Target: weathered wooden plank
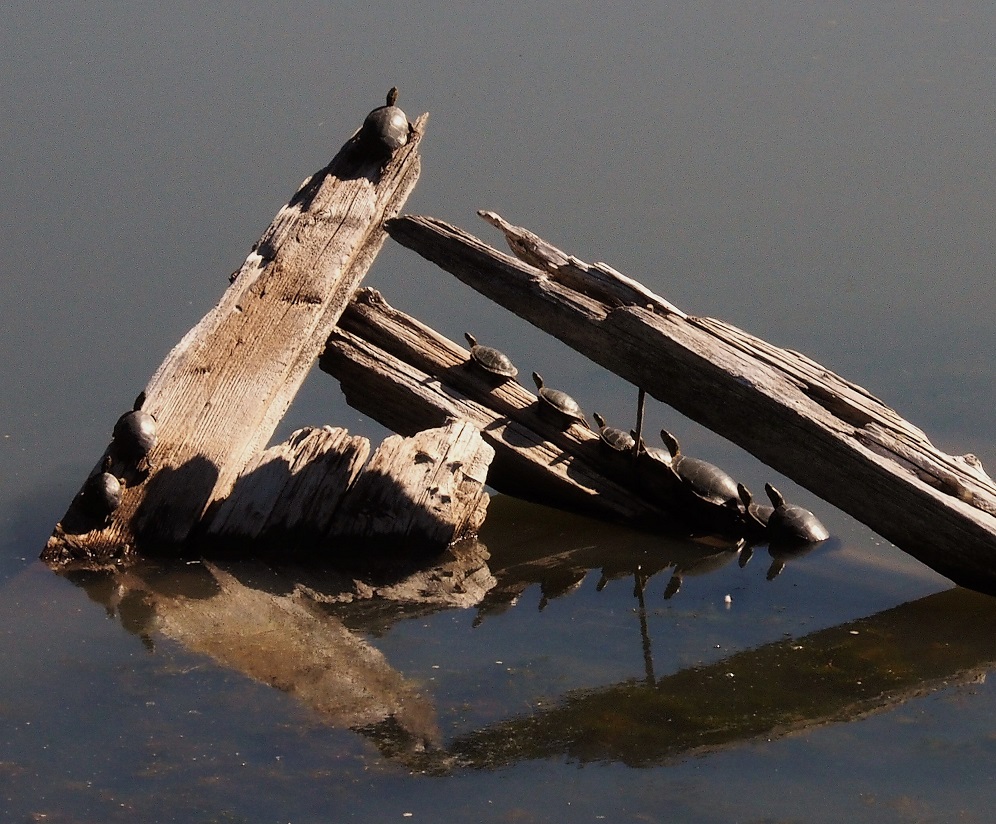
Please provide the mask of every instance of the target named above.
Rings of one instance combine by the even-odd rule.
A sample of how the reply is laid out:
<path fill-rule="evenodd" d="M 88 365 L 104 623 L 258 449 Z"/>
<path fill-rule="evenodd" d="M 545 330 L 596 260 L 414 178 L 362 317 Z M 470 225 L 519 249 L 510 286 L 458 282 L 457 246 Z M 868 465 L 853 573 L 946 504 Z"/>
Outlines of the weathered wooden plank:
<path fill-rule="evenodd" d="M 286 441 L 264 450 L 249 463 L 234 485 L 230 493 L 207 518 L 206 532 L 209 537 L 242 540 L 255 540 L 268 535 L 282 540 L 298 532 L 312 538 L 329 534 L 340 504 L 370 455 L 370 443 L 366 438 L 351 436 L 342 428 L 323 427 L 298 430 Z"/>
<path fill-rule="evenodd" d="M 452 422 L 405 439 L 395 436 L 386 439 L 369 459 L 370 445 L 366 438 L 350 435 L 343 429 L 328 427 L 298 430 L 286 441 L 266 450 L 247 466 L 227 498 L 207 515 L 205 532 L 209 538 L 232 541 L 266 541 L 287 554 L 300 555 L 303 550 L 315 557 L 328 556 L 337 541 L 388 540 L 393 548 L 443 548 L 458 540 L 476 535 L 486 515 L 489 499 L 484 486 L 493 452 L 472 425 Z M 288 539 L 295 539 L 296 551 L 287 551 Z"/>
<path fill-rule="evenodd" d="M 136 542 L 174 544 L 189 536 L 210 504 L 224 498 L 247 463 L 265 446 L 313 364 L 335 322 L 384 241 L 383 221 L 397 213 L 418 179 L 420 168 L 419 146 L 427 118 L 425 114 L 413 124 L 410 141 L 385 163 L 365 150 L 355 135 L 328 165 L 306 180 L 258 241 L 219 302 L 171 351 L 147 386 L 145 408 L 159 420 L 159 440 L 151 454 L 152 468 L 144 480 L 118 464 L 112 471 L 129 479 L 121 504 L 105 529 L 74 516 L 73 504 L 47 545 L 42 558 L 54 564 L 77 560 L 98 561 L 127 556 Z"/>
<path fill-rule="evenodd" d="M 441 427 L 420 432 L 411 437 L 389 436 L 380 446 L 350 489 L 332 526 L 333 536 L 347 540 L 377 541 L 383 539 L 412 546 L 439 548 L 459 540 L 476 535 L 486 516 L 489 497 L 485 489 L 488 467 L 494 455 L 494 449 L 484 442 L 476 428 L 466 421 L 453 421 Z"/>
<path fill-rule="evenodd" d="M 653 524 L 660 529 L 677 522 L 659 502 L 642 497 L 626 456 L 620 456 L 614 467 L 596 433 L 578 424 L 565 428 L 539 413 L 537 397 L 514 380 L 497 385 L 469 362 L 468 351 L 413 318 L 389 306 L 376 290 L 361 289 L 340 320 L 340 327 L 330 337 L 318 365 L 339 380 L 348 404 L 396 431 L 407 435 L 451 417 L 473 422 L 496 453 L 488 475 L 488 484 L 500 491 L 543 504 L 632 523 Z"/>
<path fill-rule="evenodd" d="M 454 226 L 428 217 L 404 217 L 387 223 L 392 237 L 458 277 L 464 282 L 684 414 L 742 446 L 763 461 L 843 509 L 910 554 L 961 585 L 996 593 L 996 487 L 973 456 L 948 456 L 935 448 L 923 433 L 870 393 L 795 352 L 775 347 L 725 323 L 655 306 L 603 303 L 576 290 L 576 281 L 590 270 L 597 286 L 612 269 L 570 259 L 572 287 L 558 282 L 556 261 L 547 272 L 501 252 Z"/>

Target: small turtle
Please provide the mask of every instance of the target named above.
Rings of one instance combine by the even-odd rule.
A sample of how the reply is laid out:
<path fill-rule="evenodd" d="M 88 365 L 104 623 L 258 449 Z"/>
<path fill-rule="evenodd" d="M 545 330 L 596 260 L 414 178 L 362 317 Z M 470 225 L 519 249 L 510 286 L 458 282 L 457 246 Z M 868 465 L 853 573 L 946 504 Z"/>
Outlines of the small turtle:
<path fill-rule="evenodd" d="M 386 158 L 409 141 L 411 128 L 406 113 L 395 105 L 398 97 L 398 89 L 393 86 L 386 96 L 386 105 L 373 109 L 365 119 L 359 135 L 360 142 L 370 153 L 378 157 Z"/>
<path fill-rule="evenodd" d="M 133 468 L 137 468 L 143 461 L 148 462 L 148 455 L 156 444 L 158 436 L 158 423 L 153 415 L 142 410 L 146 395 L 142 391 L 136 399 L 132 411 L 123 414 L 115 424 L 112 435 L 111 450 L 115 457 Z"/>
<path fill-rule="evenodd" d="M 766 536 L 769 520 L 774 511 L 773 507 L 755 502 L 749 489 L 742 483 L 737 486 L 740 499 L 743 505 L 744 525 L 747 532 L 752 536 Z"/>
<path fill-rule="evenodd" d="M 577 421 L 591 429 L 580 406 L 572 397 L 562 391 L 545 387 L 542 377 L 536 372 L 532 372 L 532 376 L 538 390 L 540 409 L 549 411 L 560 421 L 569 424 Z"/>
<path fill-rule="evenodd" d="M 107 523 L 113 513 L 121 503 L 124 487 L 123 481 L 110 472 L 112 460 L 109 454 L 103 464 L 102 471 L 89 477 L 83 486 L 81 496 L 83 505 L 87 513 L 103 525 Z"/>
<path fill-rule="evenodd" d="M 697 497 L 708 503 L 720 506 L 739 506 L 740 498 L 736 482 L 728 473 L 716 466 L 701 459 L 686 457 L 681 453 L 679 444 L 675 436 L 662 428 L 661 437 L 671 456 L 671 465 L 680 478 L 687 484 Z"/>
<path fill-rule="evenodd" d="M 766 524 L 771 540 L 786 543 L 814 543 L 823 541 L 829 538 L 829 532 L 813 513 L 802 507 L 786 503 L 781 493 L 769 483 L 765 483 L 765 490 L 774 508 Z"/>
<path fill-rule="evenodd" d="M 599 413 L 594 412 L 593 417 L 599 429 L 601 442 L 611 449 L 617 452 L 632 452 L 636 443 L 633 435 L 622 430 L 614 427 L 607 426 L 606 421 Z"/>
<path fill-rule="evenodd" d="M 642 438 L 637 439 L 635 430 L 630 433 L 636 443 L 636 452 L 635 471 L 644 492 L 655 498 L 659 498 L 668 505 L 674 505 L 688 494 L 687 487 L 674 469 L 670 452 L 664 449 L 647 445 Z"/>
<path fill-rule="evenodd" d="M 494 378 L 502 381 L 516 378 L 518 370 L 507 356 L 502 352 L 494 348 L 478 344 L 476 338 L 467 331 L 464 335 L 470 347 L 471 362 Z"/>

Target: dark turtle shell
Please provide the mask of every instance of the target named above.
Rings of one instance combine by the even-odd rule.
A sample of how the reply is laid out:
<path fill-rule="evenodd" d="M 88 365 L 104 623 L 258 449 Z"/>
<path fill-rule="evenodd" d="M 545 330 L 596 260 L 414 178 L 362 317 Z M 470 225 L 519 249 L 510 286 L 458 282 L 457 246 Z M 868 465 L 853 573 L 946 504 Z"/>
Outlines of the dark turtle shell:
<path fill-rule="evenodd" d="M 812 512 L 794 504 L 787 504 L 783 495 L 770 484 L 765 484 L 764 489 L 774 509 L 768 521 L 768 532 L 773 541 L 804 543 L 817 543 L 830 537 L 829 531 Z"/>
<path fill-rule="evenodd" d="M 542 377 L 537 373 L 533 371 L 532 376 L 537 387 L 541 408 L 549 409 L 568 421 L 579 421 L 588 426 L 585 416 L 580 406 L 573 398 L 563 391 L 545 387 Z"/>
<path fill-rule="evenodd" d="M 155 416 L 139 408 L 144 400 L 144 393 L 137 398 L 134 410 L 122 415 L 115 424 L 112 435 L 112 450 L 119 459 L 127 463 L 136 465 L 146 457 L 156 444 L 158 436 L 158 426 Z"/>
<path fill-rule="evenodd" d="M 661 429 L 661 437 L 672 457 L 672 466 L 678 475 L 698 497 L 707 502 L 723 506 L 734 504 L 739 506 L 740 498 L 737 482 L 727 473 L 718 467 L 704 460 L 687 457 L 681 454 L 680 447 L 676 438 L 666 430 Z"/>
<path fill-rule="evenodd" d="M 601 442 L 613 450 L 620 452 L 631 452 L 635 445 L 635 439 L 631 434 L 620 429 L 613 427 L 607 426 L 605 419 L 597 412 L 592 414 L 600 433 Z"/>
<path fill-rule="evenodd" d="M 377 155 L 388 156 L 409 141 L 410 126 L 406 113 L 395 105 L 399 93 L 396 87 L 387 92 L 386 105 L 374 109 L 366 117 L 360 132 L 360 140 L 368 150 Z"/>
<path fill-rule="evenodd" d="M 105 522 L 121 503 L 124 487 L 120 479 L 109 471 L 111 462 L 109 456 L 105 461 L 103 471 L 95 474 L 88 478 L 82 489 L 82 502 L 87 512 L 96 519 Z"/>
<path fill-rule="evenodd" d="M 476 338 L 469 333 L 465 332 L 465 337 L 470 347 L 470 353 L 472 362 L 491 375 L 506 379 L 511 379 L 517 376 L 518 370 L 507 356 L 502 352 L 494 348 L 478 344 Z"/>

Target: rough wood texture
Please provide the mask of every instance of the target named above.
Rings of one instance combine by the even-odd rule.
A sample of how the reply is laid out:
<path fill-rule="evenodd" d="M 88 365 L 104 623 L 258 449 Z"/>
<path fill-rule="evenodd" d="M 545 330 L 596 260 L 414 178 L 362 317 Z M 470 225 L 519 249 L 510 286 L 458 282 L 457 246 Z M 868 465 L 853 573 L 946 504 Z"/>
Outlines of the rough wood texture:
<path fill-rule="evenodd" d="M 584 291 L 601 296 L 611 267 L 585 264 L 561 252 L 541 269 L 498 251 L 454 226 L 428 217 L 407 217 L 388 222 L 390 236 L 458 277 L 462 281 L 676 409 L 750 451 L 761 460 L 846 511 L 913 556 L 963 586 L 996 593 L 996 487 L 973 455 L 951 456 L 938 451 L 923 433 L 871 394 L 796 352 L 778 348 L 718 320 L 691 317 L 646 298 L 646 290 L 633 291 L 633 306 L 589 296 Z M 561 268 L 570 267 L 570 287 L 558 281 Z M 592 288 L 577 291 L 579 281 L 590 280 Z"/>
<path fill-rule="evenodd" d="M 413 433 L 451 417 L 473 422 L 496 453 L 488 475 L 488 484 L 500 491 L 535 502 L 628 522 L 666 526 L 675 520 L 656 503 L 641 497 L 627 456 L 608 456 L 596 433 L 577 423 L 567 429 L 539 414 L 537 396 L 513 380 L 498 385 L 468 361 L 470 352 L 413 318 L 389 306 L 376 290 L 360 289 L 340 320 L 340 326 L 330 337 L 318 365 L 339 380 L 349 404 L 399 433 Z"/>
<path fill-rule="evenodd" d="M 220 301 L 172 350 L 150 381 L 144 408 L 159 420 L 159 440 L 151 455 L 152 469 L 143 483 L 131 483 L 107 528 L 79 529 L 72 506 L 48 543 L 42 557 L 53 564 L 76 561 L 97 562 L 128 557 L 135 542 L 174 544 L 188 537 L 210 504 L 226 497 L 238 475 L 268 441 L 318 355 L 327 336 L 385 239 L 381 223 L 399 210 L 418 179 L 420 167 L 419 145 L 427 116 L 423 115 L 413 126 L 412 139 L 384 165 L 368 156 L 354 135 L 329 164 L 306 180 L 259 240 Z"/>
<path fill-rule="evenodd" d="M 370 443 L 366 438 L 349 435 L 345 429 L 324 427 L 317 429 L 303 429 L 293 433 L 288 440 L 263 451 L 250 462 L 234 485 L 228 497 L 220 503 L 207 525 L 207 536 L 253 541 L 264 536 L 279 536 L 280 541 L 299 533 L 303 539 L 329 535 L 336 513 L 350 486 L 359 474 L 370 453 Z"/>
<path fill-rule="evenodd" d="M 490 463 L 494 456 L 494 449 L 484 442 L 476 428 L 467 422 L 453 421 L 442 427 L 424 431 L 408 438 L 392 436 L 385 439 L 350 489 L 332 526 L 335 537 L 372 541 L 383 538 L 437 548 L 476 534 L 485 519 L 489 497 L 484 488 Z"/>
<path fill-rule="evenodd" d="M 305 547 L 310 557 L 329 556 L 329 540 L 375 541 L 388 538 L 393 548 L 440 548 L 477 533 L 486 515 L 489 498 L 484 488 L 488 467 L 495 452 L 470 424 L 453 422 L 442 427 L 421 432 L 412 438 L 388 437 L 365 464 L 371 446 L 366 439 L 332 427 L 298 430 L 285 442 L 263 451 L 246 469 L 229 495 L 209 517 L 206 530 L 209 538 L 242 541 L 260 539 L 284 549 L 293 538 L 299 556 Z"/>

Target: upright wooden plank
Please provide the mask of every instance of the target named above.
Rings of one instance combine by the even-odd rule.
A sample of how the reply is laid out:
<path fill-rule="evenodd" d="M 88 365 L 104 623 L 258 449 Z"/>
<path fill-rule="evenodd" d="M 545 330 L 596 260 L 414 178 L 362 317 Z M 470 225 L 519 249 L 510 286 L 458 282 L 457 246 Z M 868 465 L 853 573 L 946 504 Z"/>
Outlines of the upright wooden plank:
<path fill-rule="evenodd" d="M 427 118 L 425 114 L 413 124 L 410 140 L 385 163 L 368 153 L 356 135 L 347 142 L 328 165 L 307 179 L 257 242 L 220 301 L 171 351 L 146 387 L 145 409 L 158 419 L 159 439 L 150 456 L 152 467 L 145 477 L 117 465 L 111 470 L 129 480 L 122 502 L 106 528 L 84 530 L 87 521 L 74 518 L 72 505 L 41 556 L 52 564 L 76 560 L 99 561 L 127 555 L 137 540 L 152 544 L 181 542 L 189 536 L 208 506 L 226 496 L 243 467 L 265 446 L 316 359 L 329 333 L 384 241 L 383 221 L 397 214 L 419 178 L 419 146 Z"/>

